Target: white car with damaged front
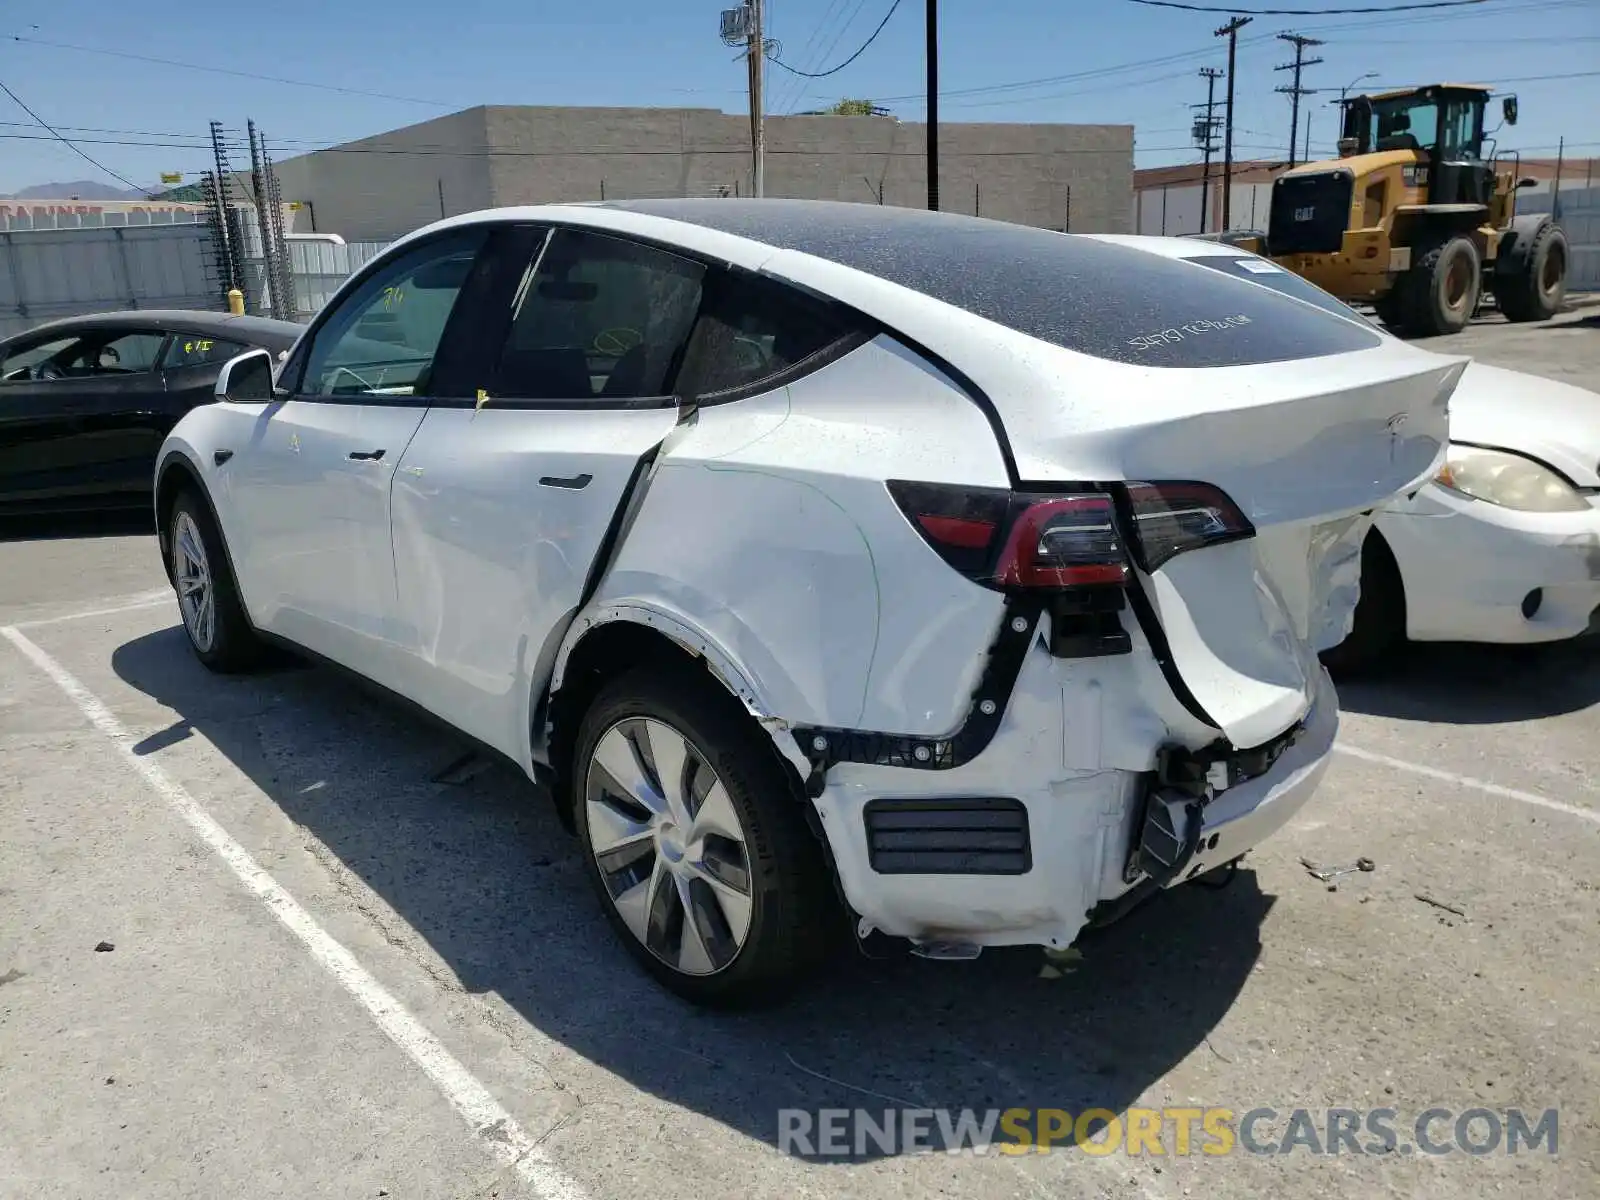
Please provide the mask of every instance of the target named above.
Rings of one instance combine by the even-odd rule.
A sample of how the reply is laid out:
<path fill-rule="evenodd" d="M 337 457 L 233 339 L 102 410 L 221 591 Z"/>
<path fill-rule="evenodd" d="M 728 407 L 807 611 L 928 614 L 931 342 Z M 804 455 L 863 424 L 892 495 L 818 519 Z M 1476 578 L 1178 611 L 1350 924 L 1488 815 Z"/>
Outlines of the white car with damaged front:
<path fill-rule="evenodd" d="M 272 380 L 263 356 L 230 362 L 217 400 L 177 426 L 158 461 L 157 529 L 195 653 L 220 671 L 249 666 L 263 641 L 284 642 L 386 687 L 548 783 L 619 937 L 656 977 L 695 1001 L 734 1002 L 779 993 L 821 955 L 842 905 L 859 937 L 876 929 L 937 957 L 1020 943 L 1059 948 L 1162 888 L 1231 862 L 1287 821 L 1317 787 L 1338 726 L 1336 697 L 1316 653 L 1343 638 L 1355 601 L 1359 548 L 1374 509 L 1437 473 L 1447 438 L 1447 402 L 1463 367 L 1267 290 L 1126 248 L 997 222 L 886 207 L 792 201 L 681 200 L 492 210 L 439 222 L 397 243 L 340 288 Z"/>
<path fill-rule="evenodd" d="M 1450 402 L 1450 447 L 1438 473 L 1422 488 L 1394 498 L 1380 513 L 1363 546 L 1362 592 L 1349 637 L 1325 657 L 1330 664 L 1350 672 L 1391 666 L 1405 642 L 1556 643 L 1600 630 L 1600 393 L 1538 376 L 1475 362 L 1466 368 Z M 1098 240 L 1178 258 L 1290 295 L 1352 321 L 1368 324 L 1361 314 L 1299 276 L 1242 249 L 1199 239 L 1104 236 Z"/>

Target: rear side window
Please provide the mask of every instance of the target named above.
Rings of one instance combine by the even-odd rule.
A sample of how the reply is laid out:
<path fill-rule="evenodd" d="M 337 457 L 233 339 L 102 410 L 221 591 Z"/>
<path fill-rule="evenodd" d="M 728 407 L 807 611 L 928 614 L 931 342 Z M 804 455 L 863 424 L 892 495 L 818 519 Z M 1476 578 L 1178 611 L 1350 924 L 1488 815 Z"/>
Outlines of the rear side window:
<path fill-rule="evenodd" d="M 248 349 L 240 343 L 175 331 L 164 358 L 163 368 L 168 370 L 222 363 Z"/>
<path fill-rule="evenodd" d="M 863 333 L 848 315 L 781 282 L 745 272 L 719 271 L 707 279 L 701 313 L 684 359 L 676 390 L 682 396 L 714 400 L 718 394 L 749 388 L 790 371 L 794 367 Z"/>
<path fill-rule="evenodd" d="M 510 399 L 586 401 L 665 397 L 700 305 L 703 265 L 667 252 L 612 236 L 558 228 L 536 256 L 515 295 L 510 331 L 499 362 L 493 393 Z"/>

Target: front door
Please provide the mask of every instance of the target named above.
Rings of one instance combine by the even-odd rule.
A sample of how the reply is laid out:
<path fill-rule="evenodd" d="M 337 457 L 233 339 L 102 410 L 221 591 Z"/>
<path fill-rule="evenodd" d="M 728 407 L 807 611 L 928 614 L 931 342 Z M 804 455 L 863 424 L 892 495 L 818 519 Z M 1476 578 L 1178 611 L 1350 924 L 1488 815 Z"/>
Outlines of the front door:
<path fill-rule="evenodd" d="M 429 407 L 432 367 L 483 236 L 467 229 L 431 237 L 378 262 L 360 284 L 339 298 L 312 330 L 279 383 L 288 392 L 263 408 L 247 447 L 230 464 L 235 476 L 235 516 L 242 530 L 241 581 L 258 625 L 388 686 L 395 687 L 397 597 L 389 525 L 389 500 L 394 471 Z"/>
<path fill-rule="evenodd" d="M 679 416 L 671 381 L 699 306 L 703 266 L 665 251 L 601 233 L 561 228 L 534 239 L 498 285 L 473 298 L 468 317 L 494 341 L 484 363 L 483 399 L 436 402 L 401 461 L 392 500 L 395 567 L 405 624 L 415 640 L 409 696 L 480 740 L 520 760 L 526 754 L 529 701 L 548 673 L 555 649 L 580 603 L 595 560 L 648 455 L 672 430 Z"/>
<path fill-rule="evenodd" d="M 116 330 L 79 333 L 21 345 L 0 364 L 0 498 L 16 505 L 66 508 L 94 504 L 136 503 L 148 499 L 160 435 L 152 433 L 164 403 L 164 387 L 156 366 L 165 335 L 154 330 Z"/>

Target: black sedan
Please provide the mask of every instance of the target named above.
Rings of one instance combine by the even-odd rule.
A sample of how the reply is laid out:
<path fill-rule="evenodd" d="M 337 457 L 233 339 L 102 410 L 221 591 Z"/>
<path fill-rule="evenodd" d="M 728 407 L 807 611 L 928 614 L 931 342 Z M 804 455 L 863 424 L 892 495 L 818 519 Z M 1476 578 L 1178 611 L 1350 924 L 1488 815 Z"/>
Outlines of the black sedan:
<path fill-rule="evenodd" d="M 150 503 L 155 457 L 167 433 L 192 406 L 212 402 L 214 382 L 224 361 L 250 348 L 266 348 L 276 358 L 293 344 L 304 326 L 270 319 L 205 311 L 145 310 L 77 316 L 39 326 L 0 343 L 0 514 L 146 506 Z"/>

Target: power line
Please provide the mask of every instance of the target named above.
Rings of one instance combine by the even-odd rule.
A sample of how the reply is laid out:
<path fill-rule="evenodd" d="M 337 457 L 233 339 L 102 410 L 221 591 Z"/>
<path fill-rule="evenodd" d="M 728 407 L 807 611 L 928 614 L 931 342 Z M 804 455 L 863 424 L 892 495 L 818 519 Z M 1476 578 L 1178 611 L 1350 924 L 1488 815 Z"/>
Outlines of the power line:
<path fill-rule="evenodd" d="M 822 59 L 823 55 L 813 56 L 813 51 L 819 48 L 819 44 L 834 20 L 843 14 L 844 7 L 848 0 L 829 0 L 828 6 L 814 27 L 797 57 L 797 61 L 809 69 Z M 785 81 L 783 107 L 786 111 L 794 109 L 805 95 L 805 81 L 799 77 L 791 77 Z"/>
<path fill-rule="evenodd" d="M 90 47 L 19 35 L 4 35 L 14 42 L 32 44 L 153 64 L 340 93 L 423 105 L 438 108 L 448 108 L 452 105 L 438 101 L 388 93 L 370 91 L 233 69 L 168 59 L 121 51 Z"/>
<path fill-rule="evenodd" d="M 1253 16 L 1274 15 L 1300 16 L 1317 15 L 1338 15 L 1399 12 L 1413 10 L 1453 8 L 1481 4 L 1486 0 L 1426 0 L 1422 2 L 1383 6 L 1328 9 L 1246 9 L 1192 4 L 1175 0 L 1128 0 L 1128 2 L 1142 5 L 1204 13 L 1240 14 Z"/>
<path fill-rule="evenodd" d="M 1144 68 L 1178 63 L 1211 56 L 1215 53 L 1213 45 L 1207 44 L 1190 50 L 1060 75 L 1005 82 L 961 89 L 940 90 L 941 99 L 977 95 L 986 95 L 1003 91 L 1023 90 L 1038 86 L 1046 86 L 1098 78 Z M 922 93 L 880 97 L 885 101 L 922 99 Z M 1241 44 L 1248 45 L 1271 40 L 1269 34 L 1245 39 Z M 1190 73 L 1185 70 L 1181 74 L 1186 76 Z"/>
<path fill-rule="evenodd" d="M 874 31 L 856 51 L 837 66 L 821 72 L 810 72 L 797 69 L 775 57 L 771 59 L 774 64 L 797 76 L 810 79 L 824 78 L 842 71 L 862 55 L 877 38 L 899 7 L 903 0 L 894 0 L 889 9 Z"/>
<path fill-rule="evenodd" d="M 143 192 L 147 191 L 101 163 L 84 151 L 71 140 L 52 127 L 6 85 L 0 80 L 0 89 L 41 127 L 83 159 L 100 171 L 137 191 Z"/>
<path fill-rule="evenodd" d="M 534 150 L 433 147 L 375 147 L 333 146 L 312 152 L 328 154 L 376 154 L 398 156 L 473 158 L 477 157 L 538 158 L 580 158 L 743 155 L 746 151 L 720 144 L 703 148 L 571 149 Z M 1119 148 L 1082 147 L 1023 151 L 1004 150 L 955 152 L 955 157 L 1048 157 L 1068 155 L 1118 155 L 1126 152 Z M 210 153 L 210 144 L 185 144 L 107 139 L 78 139 L 86 144 L 113 145 Z M 766 154 L 814 157 L 832 154 L 837 151 L 821 146 L 789 148 L 767 148 Z M 871 151 L 874 156 L 922 158 L 921 150 Z M 0 140 L 53 140 L 43 135 L 2 133 Z M 1148 147 L 1145 152 L 1168 152 L 1192 149 L 1187 146 Z M 265 148 L 270 152 L 295 152 L 290 148 L 270 145 Z"/>

